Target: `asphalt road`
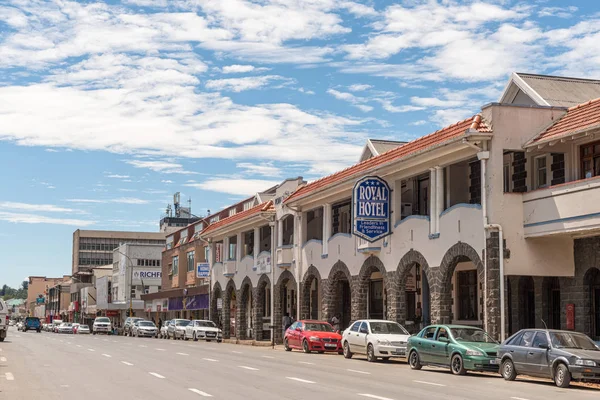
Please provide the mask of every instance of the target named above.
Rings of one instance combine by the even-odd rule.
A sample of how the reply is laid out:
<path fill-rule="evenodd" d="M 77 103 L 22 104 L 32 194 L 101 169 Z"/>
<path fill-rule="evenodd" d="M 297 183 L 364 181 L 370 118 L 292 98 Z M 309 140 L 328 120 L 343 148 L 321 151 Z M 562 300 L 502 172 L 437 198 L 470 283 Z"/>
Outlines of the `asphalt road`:
<path fill-rule="evenodd" d="M 600 398 L 600 390 L 580 387 L 557 389 L 551 382 L 527 381 L 506 382 L 499 377 L 474 373 L 461 377 L 454 376 L 446 370 L 428 369 L 413 371 L 403 362 L 369 363 L 362 356 L 348 360 L 333 354 L 305 354 L 295 351 L 290 353 L 277 349 L 226 344 L 108 336 L 64 335 L 50 333 L 18 332 L 12 327 L 7 340 L 0 344 L 0 399 L 21 400 L 71 400 L 172 399 L 183 400 L 210 397 L 229 400 L 242 399 L 278 400 L 283 399 L 365 399 L 386 400 L 443 398 L 447 400 L 469 399 L 510 400 L 547 400 L 557 396 L 568 396 L 571 400 Z"/>

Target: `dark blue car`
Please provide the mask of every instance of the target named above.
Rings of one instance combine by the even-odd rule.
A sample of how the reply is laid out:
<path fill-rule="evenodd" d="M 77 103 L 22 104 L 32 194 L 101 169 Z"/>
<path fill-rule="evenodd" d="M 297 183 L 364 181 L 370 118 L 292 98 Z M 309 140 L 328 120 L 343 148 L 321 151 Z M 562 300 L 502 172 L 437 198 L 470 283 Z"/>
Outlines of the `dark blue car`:
<path fill-rule="evenodd" d="M 23 331 L 25 332 L 29 330 L 34 330 L 38 332 L 38 333 L 41 332 L 41 323 L 38 317 L 27 317 L 25 320 Z"/>

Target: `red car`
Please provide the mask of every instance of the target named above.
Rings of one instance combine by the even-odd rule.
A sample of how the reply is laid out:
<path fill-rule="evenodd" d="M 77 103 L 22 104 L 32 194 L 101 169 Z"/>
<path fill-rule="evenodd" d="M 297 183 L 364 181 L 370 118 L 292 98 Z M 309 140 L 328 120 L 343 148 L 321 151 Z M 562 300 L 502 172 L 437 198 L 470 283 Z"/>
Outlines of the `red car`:
<path fill-rule="evenodd" d="M 284 341 L 284 346 L 286 351 L 290 351 L 293 349 L 301 349 L 306 353 L 313 351 L 320 353 L 329 352 L 336 352 L 343 354 L 341 343 L 342 338 L 340 334 L 334 331 L 332 326 L 329 323 L 321 321 L 305 320 L 293 323 L 286 331 Z"/>

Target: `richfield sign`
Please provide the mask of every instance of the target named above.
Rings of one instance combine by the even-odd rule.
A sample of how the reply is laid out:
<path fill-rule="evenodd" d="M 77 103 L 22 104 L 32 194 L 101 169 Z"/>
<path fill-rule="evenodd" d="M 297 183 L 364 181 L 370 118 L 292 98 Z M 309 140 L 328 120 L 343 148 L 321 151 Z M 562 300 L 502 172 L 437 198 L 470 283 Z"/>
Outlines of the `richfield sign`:
<path fill-rule="evenodd" d="M 374 242 L 390 234 L 390 188 L 386 181 L 376 175 L 363 178 L 356 182 L 353 191 L 353 234 L 362 238 L 370 242 Z"/>

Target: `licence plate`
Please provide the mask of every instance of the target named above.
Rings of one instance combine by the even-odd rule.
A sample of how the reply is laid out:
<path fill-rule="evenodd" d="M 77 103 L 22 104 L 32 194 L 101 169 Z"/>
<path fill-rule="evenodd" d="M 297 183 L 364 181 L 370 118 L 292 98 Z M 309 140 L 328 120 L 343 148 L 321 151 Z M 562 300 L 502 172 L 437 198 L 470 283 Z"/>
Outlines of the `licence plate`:
<path fill-rule="evenodd" d="M 335 344 L 325 344 L 325 347 L 329 348 L 333 348 L 338 346 Z"/>
<path fill-rule="evenodd" d="M 488 362 L 492 365 L 497 365 L 499 364 L 499 360 L 497 359 L 492 359 Z"/>
<path fill-rule="evenodd" d="M 406 352 L 406 350 L 404 349 L 396 349 L 396 351 L 395 352 L 399 354 L 405 354 Z"/>

